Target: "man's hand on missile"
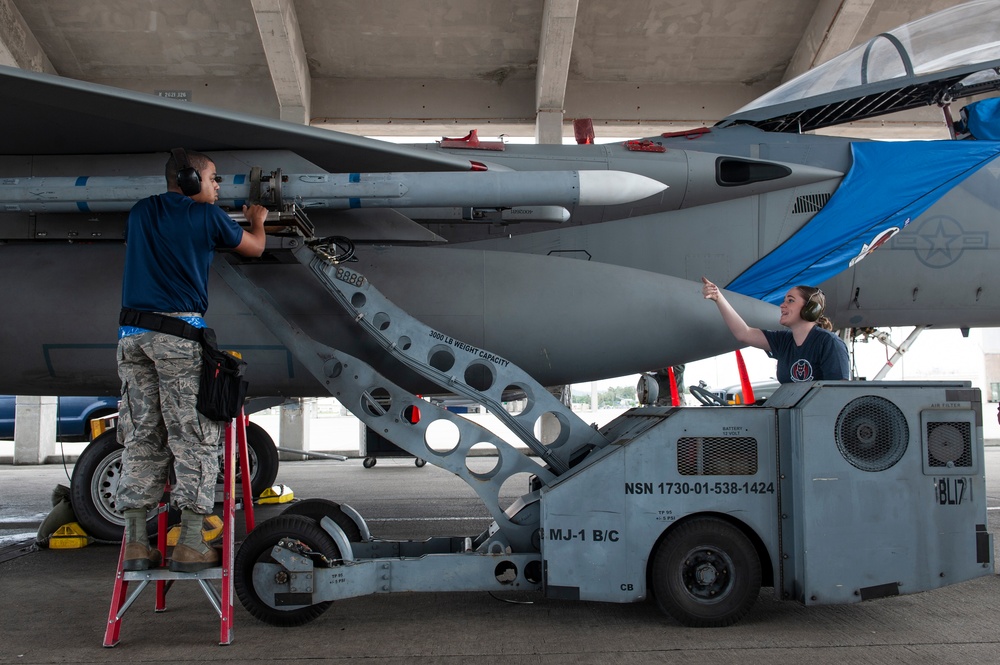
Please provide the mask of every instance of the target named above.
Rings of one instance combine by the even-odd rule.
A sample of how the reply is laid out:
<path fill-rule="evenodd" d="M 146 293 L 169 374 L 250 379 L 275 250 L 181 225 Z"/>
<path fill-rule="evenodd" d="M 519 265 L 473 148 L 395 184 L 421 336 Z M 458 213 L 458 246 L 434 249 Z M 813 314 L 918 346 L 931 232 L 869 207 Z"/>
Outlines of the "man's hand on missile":
<path fill-rule="evenodd" d="M 258 204 L 253 204 L 249 206 L 243 204 L 243 216 L 250 222 L 251 228 L 255 228 L 262 227 L 267 216 L 268 212 L 266 208 Z"/>

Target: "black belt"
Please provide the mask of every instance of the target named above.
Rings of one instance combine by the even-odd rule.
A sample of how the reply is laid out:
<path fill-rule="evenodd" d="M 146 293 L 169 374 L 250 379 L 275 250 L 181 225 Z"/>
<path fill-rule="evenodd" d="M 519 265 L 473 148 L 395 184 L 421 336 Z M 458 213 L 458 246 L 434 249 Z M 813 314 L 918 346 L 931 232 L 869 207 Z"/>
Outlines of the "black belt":
<path fill-rule="evenodd" d="M 122 308 L 119 320 L 119 324 L 123 326 L 133 326 L 149 330 L 173 335 L 201 343 L 204 336 L 202 328 L 198 328 L 179 318 L 155 313 L 136 310 L 129 308 Z"/>

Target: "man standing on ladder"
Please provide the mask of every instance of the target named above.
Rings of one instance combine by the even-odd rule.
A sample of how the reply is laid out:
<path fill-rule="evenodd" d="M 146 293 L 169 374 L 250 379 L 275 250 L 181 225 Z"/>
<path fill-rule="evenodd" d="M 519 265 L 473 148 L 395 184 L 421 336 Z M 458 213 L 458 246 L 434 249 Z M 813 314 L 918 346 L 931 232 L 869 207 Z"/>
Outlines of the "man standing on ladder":
<path fill-rule="evenodd" d="M 146 513 L 159 503 L 172 465 L 176 479 L 171 491 L 171 505 L 181 510 L 181 533 L 171 559 L 171 571 L 194 572 L 220 564 L 218 552 L 203 541 L 202 518 L 213 511 L 223 424 L 207 418 L 196 409 L 202 362 L 202 345 L 176 331 L 204 328 L 209 271 L 216 249 L 233 249 L 242 256 L 260 257 L 265 245 L 264 221 L 268 210 L 257 204 L 242 208 L 251 228 L 244 230 L 216 205 L 220 179 L 213 161 L 203 154 L 174 149 L 166 165 L 167 192 L 139 201 L 129 212 L 126 234 L 126 252 L 117 361 L 123 388 L 117 439 L 124 445 L 123 469 L 116 500 L 125 517 L 124 570 L 145 570 L 160 565 L 160 551 L 150 547 L 146 527 Z"/>

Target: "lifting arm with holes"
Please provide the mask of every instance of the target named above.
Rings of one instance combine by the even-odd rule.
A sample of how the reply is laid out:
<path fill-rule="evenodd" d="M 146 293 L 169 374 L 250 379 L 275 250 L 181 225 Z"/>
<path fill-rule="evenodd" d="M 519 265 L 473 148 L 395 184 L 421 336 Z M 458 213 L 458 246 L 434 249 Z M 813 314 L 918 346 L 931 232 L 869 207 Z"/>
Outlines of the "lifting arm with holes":
<path fill-rule="evenodd" d="M 498 531 L 485 546 L 511 546 L 517 551 L 529 550 L 538 526 L 537 517 L 526 519 L 522 515 L 516 522 L 500 506 L 500 490 L 505 480 L 516 474 L 535 475 L 542 484 L 551 484 L 559 473 L 541 465 L 489 431 L 468 420 L 421 399 L 395 385 L 361 360 L 314 340 L 280 314 L 268 293 L 257 287 L 241 268 L 237 257 L 219 254 L 214 265 L 217 271 L 254 314 L 290 352 L 329 392 L 369 427 L 408 452 L 461 477 L 479 496 L 495 521 Z M 445 419 L 457 428 L 459 440 L 452 450 L 434 450 L 427 441 L 428 426 Z M 496 448 L 498 460 L 491 472 L 474 473 L 465 462 L 472 447 L 481 442 Z M 404 415 L 418 408 L 420 416 L 416 424 Z M 380 398 L 371 395 L 377 387 Z M 304 249 L 305 255 L 312 255 L 312 250 Z M 413 328 L 411 335 L 419 334 Z"/>

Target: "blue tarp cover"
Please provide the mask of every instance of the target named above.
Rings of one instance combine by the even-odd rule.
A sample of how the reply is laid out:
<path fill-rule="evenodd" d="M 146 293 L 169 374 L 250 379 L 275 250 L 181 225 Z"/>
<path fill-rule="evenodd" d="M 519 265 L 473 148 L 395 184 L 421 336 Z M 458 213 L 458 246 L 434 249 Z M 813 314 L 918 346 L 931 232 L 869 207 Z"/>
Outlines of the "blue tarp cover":
<path fill-rule="evenodd" d="M 827 204 L 805 226 L 727 285 L 727 289 L 773 303 L 780 303 L 788 289 L 797 285 L 817 285 L 848 268 L 854 259 L 867 253 L 889 238 L 894 228 L 902 229 L 968 176 L 1000 153 L 1000 143 L 989 141 L 919 141 L 915 142 L 861 142 L 852 144 L 853 165 Z"/>
<path fill-rule="evenodd" d="M 967 120 L 969 132 L 978 140 L 1000 140 L 1000 98 L 991 98 L 967 105 L 964 109 Z"/>

